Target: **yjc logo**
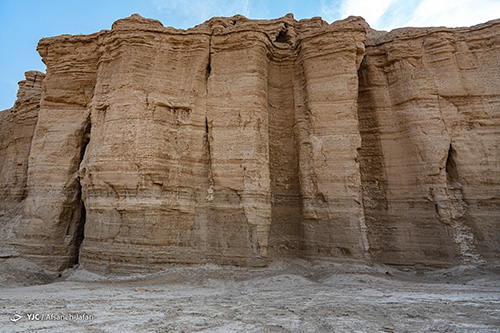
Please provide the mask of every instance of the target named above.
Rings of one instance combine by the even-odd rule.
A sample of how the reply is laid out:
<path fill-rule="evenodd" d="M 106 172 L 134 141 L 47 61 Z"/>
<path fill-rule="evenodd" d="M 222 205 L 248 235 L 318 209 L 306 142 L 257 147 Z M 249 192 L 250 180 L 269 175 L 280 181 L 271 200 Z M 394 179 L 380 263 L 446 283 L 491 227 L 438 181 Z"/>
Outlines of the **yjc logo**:
<path fill-rule="evenodd" d="M 18 321 L 23 318 L 23 316 L 17 313 L 10 319 L 10 320 L 15 323 Z"/>

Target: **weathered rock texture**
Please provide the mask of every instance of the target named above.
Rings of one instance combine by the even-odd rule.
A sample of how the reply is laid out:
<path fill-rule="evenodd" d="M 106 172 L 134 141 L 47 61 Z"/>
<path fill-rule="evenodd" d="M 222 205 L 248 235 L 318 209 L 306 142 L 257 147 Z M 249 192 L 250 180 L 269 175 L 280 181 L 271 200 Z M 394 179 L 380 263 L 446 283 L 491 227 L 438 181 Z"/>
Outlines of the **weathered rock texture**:
<path fill-rule="evenodd" d="M 17 228 L 22 214 L 24 204 L 28 191 L 27 180 L 30 149 L 38 116 L 42 91 L 41 87 L 44 74 L 36 71 L 25 72 L 26 80 L 20 81 L 17 100 L 11 109 L 0 112 L 0 256 L 20 255 L 17 249 L 23 246 L 13 246 L 9 243 L 17 241 L 13 230 Z"/>
<path fill-rule="evenodd" d="M 41 99 L 39 84 L 44 75 L 28 72 L 14 109 L 0 113 L 0 172 L 3 227 L 17 225 L 3 244 L 51 269 L 62 269 L 79 261 L 90 270 L 154 269 L 169 263 L 197 263 L 209 261 L 241 265 L 265 265 L 270 258 L 281 256 L 330 257 L 398 264 L 452 265 L 464 262 L 478 263 L 498 259 L 500 252 L 500 135 L 500 21 L 469 28 L 402 29 L 387 33 L 372 31 L 362 19 L 353 17 L 329 25 L 319 18 L 297 21 L 290 15 L 271 21 L 249 20 L 243 17 L 215 18 L 186 31 L 163 27 L 160 22 L 135 15 L 114 23 L 112 29 L 87 36 L 64 36 L 42 39 L 37 48 L 47 66 Z"/>
<path fill-rule="evenodd" d="M 402 264 L 424 260 L 429 263 L 439 263 L 447 259 L 453 261 L 477 262 L 498 256 L 500 247 L 500 25 L 497 21 L 471 28 L 457 29 L 436 28 L 430 29 L 402 29 L 379 37 L 374 33 L 367 43 L 366 55 L 360 70 L 359 120 L 362 143 L 360 168 L 364 187 L 364 205 L 371 255 L 386 262 Z"/>
<path fill-rule="evenodd" d="M 45 74 L 35 71 L 30 71 L 25 74 L 26 80 L 20 81 L 17 99 L 13 108 L 0 112 L 0 209 L 7 210 L 15 206 L 26 198 L 27 190 L 27 180 L 28 160 L 30 153 L 30 149 L 34 131 L 38 116 L 41 96 L 41 84 Z"/>

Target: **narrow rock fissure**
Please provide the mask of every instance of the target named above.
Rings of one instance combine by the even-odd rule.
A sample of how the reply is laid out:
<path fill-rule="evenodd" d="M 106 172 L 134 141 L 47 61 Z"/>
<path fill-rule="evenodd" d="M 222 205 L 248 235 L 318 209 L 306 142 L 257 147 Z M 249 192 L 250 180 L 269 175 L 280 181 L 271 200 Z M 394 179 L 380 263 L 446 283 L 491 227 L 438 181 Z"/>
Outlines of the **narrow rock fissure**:
<path fill-rule="evenodd" d="M 211 156 L 210 135 L 210 131 L 208 119 L 209 118 L 205 117 L 205 141 L 207 156 L 207 170 L 208 184 L 207 195 L 206 199 L 209 201 L 213 201 L 213 187 L 214 183 L 212 171 L 212 160 Z"/>
<path fill-rule="evenodd" d="M 205 125 L 205 143 L 206 149 L 207 159 L 206 163 L 208 183 L 206 199 L 208 201 L 213 201 L 213 187 L 214 183 L 213 179 L 212 168 L 210 138 L 210 130 L 209 123 L 207 115 L 207 110 L 206 108 Z M 211 65 L 212 43 L 212 39 L 214 32 L 213 29 L 209 38 L 208 53 L 208 60 L 206 69 L 205 86 L 205 99 L 208 100 L 208 91 L 209 87 L 208 83 L 211 73 L 212 68 Z"/>
<path fill-rule="evenodd" d="M 213 31 L 209 39 L 208 56 L 208 61 L 206 71 L 206 80 L 208 81 L 209 76 L 210 78 L 211 70 L 211 55 L 212 41 Z"/>
<path fill-rule="evenodd" d="M 80 249 L 84 239 L 84 231 L 86 219 L 86 212 L 85 203 L 82 196 L 82 188 L 79 175 L 77 180 L 78 182 L 77 188 L 78 196 L 77 202 L 79 215 L 78 219 L 76 223 L 76 228 L 74 236 L 75 246 L 74 250 L 75 252 L 73 265 L 79 264 L 80 260 Z M 79 162 L 78 169 L 80 170 L 82 162 L 83 162 L 88 145 L 90 141 L 91 123 L 89 119 L 83 133 L 82 145 Z"/>
<path fill-rule="evenodd" d="M 209 129 L 208 120 L 209 119 L 205 118 L 205 130 L 206 140 L 208 156 L 209 162 L 210 160 L 210 150 L 209 133 Z"/>
<path fill-rule="evenodd" d="M 209 60 L 207 66 L 207 81 L 211 73 L 211 63 L 210 54 L 209 56 Z"/>
<path fill-rule="evenodd" d="M 75 265 L 79 264 L 80 260 L 80 248 L 84 238 L 84 229 L 86 218 L 86 211 L 85 206 L 80 193 L 80 213 L 79 222 L 77 225 L 75 241 L 75 259 L 73 264 Z"/>
<path fill-rule="evenodd" d="M 455 159 L 455 151 L 452 145 L 450 144 L 446 161 L 445 168 L 447 178 L 447 182 L 450 184 L 454 182 L 458 181 L 458 174 Z"/>
<path fill-rule="evenodd" d="M 382 160 L 382 148 L 378 131 L 379 125 L 375 112 L 368 107 L 366 101 L 369 100 L 369 93 L 365 87 L 367 78 L 364 76 L 363 67 L 365 63 L 365 56 L 364 54 L 357 71 L 358 79 L 357 114 L 358 126 L 361 141 L 360 145 L 356 150 L 356 160 L 358 164 L 361 186 L 361 191 L 360 204 L 363 216 L 359 221 L 359 229 L 361 236 L 361 242 L 365 252 L 364 253 L 366 259 L 371 260 L 372 252 L 370 245 L 370 222 L 374 215 L 380 214 L 387 209 L 386 190 L 384 183 L 384 168 Z M 368 205 L 372 209 L 367 209 Z"/>

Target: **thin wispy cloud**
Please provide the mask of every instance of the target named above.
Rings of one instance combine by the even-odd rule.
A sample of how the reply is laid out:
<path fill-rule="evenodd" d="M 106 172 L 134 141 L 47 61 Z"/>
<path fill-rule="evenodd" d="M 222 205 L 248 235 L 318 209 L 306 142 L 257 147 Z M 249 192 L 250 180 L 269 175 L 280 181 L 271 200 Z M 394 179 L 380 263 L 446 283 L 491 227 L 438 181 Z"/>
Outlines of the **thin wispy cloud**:
<path fill-rule="evenodd" d="M 325 20 L 329 22 L 340 19 L 341 17 L 340 13 L 340 9 L 337 3 L 330 0 L 321 0 L 321 17 Z"/>
<path fill-rule="evenodd" d="M 345 18 L 351 15 L 362 16 L 373 28 L 381 30 L 388 30 L 400 27 L 413 26 L 417 27 L 438 26 L 444 26 L 453 27 L 473 25 L 495 19 L 500 17 L 500 0 L 383 0 L 343 0 L 339 2 L 331 0 L 323 0 L 321 9 L 323 17 L 329 22 L 336 20 Z"/>
<path fill-rule="evenodd" d="M 368 22 L 374 25 L 378 25 L 379 21 L 384 14 L 392 4 L 396 2 L 396 0 L 379 0 L 375 1 L 357 0 L 347 0 L 343 1 L 340 7 L 340 12 L 342 17 L 347 17 L 353 15 L 362 16 Z"/>

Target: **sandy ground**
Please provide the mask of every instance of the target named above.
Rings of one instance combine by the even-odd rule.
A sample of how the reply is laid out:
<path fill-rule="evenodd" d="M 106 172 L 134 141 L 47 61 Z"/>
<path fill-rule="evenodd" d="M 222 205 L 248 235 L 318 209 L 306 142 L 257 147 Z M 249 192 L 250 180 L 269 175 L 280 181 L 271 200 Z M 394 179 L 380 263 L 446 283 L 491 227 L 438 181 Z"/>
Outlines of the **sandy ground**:
<path fill-rule="evenodd" d="M 481 268 L 462 266 L 446 270 L 422 272 L 384 267 L 297 260 L 276 262 L 266 269 L 250 269 L 209 265 L 182 267 L 170 267 L 161 273 L 126 276 L 101 276 L 80 268 L 68 270 L 59 277 L 50 274 L 20 259 L 3 259 L 0 263 L 0 332 L 9 332 L 272 332 L 500 332 L 500 267 Z M 11 321 L 17 313 L 20 318 L 17 322 Z"/>

